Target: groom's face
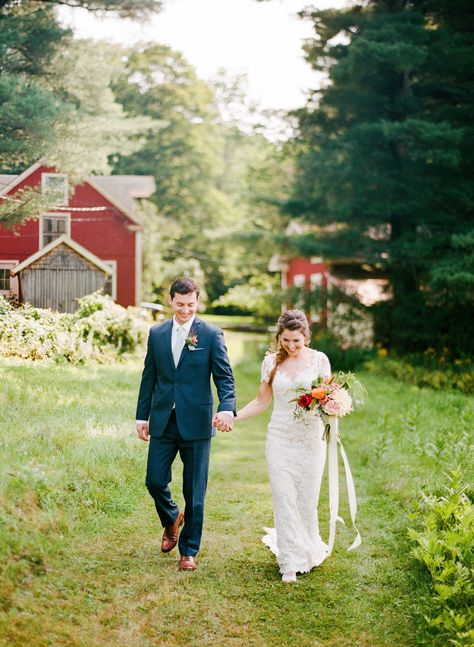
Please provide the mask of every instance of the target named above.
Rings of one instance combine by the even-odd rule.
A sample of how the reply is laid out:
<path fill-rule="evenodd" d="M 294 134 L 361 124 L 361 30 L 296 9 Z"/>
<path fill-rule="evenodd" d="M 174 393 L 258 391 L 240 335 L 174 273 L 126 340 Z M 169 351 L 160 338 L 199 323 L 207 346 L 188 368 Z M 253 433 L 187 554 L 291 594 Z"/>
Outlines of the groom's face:
<path fill-rule="evenodd" d="M 168 302 L 175 316 L 177 322 L 180 326 L 184 324 L 194 317 L 197 309 L 198 302 L 198 298 L 195 292 L 184 294 L 175 293 L 174 297 L 168 296 Z"/>

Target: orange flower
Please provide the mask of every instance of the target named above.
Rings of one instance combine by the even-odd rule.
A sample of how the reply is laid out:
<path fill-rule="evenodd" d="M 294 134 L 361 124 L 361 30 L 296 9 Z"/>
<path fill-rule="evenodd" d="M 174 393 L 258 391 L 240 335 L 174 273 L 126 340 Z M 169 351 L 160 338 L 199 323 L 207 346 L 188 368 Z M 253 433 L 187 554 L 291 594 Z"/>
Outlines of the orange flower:
<path fill-rule="evenodd" d="M 318 400 L 321 400 L 326 394 L 326 389 L 322 387 L 317 387 L 312 389 L 311 393 L 312 397 Z"/>

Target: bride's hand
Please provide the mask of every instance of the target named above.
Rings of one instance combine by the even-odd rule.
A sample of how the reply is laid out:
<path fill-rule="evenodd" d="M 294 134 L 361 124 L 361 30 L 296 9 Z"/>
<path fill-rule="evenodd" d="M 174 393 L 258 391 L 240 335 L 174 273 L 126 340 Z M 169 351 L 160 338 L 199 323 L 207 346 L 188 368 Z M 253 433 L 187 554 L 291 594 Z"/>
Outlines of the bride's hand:
<path fill-rule="evenodd" d="M 234 420 L 233 416 L 226 413 L 217 413 L 214 417 L 212 422 L 213 426 L 217 428 L 220 432 L 229 432 L 233 429 Z"/>

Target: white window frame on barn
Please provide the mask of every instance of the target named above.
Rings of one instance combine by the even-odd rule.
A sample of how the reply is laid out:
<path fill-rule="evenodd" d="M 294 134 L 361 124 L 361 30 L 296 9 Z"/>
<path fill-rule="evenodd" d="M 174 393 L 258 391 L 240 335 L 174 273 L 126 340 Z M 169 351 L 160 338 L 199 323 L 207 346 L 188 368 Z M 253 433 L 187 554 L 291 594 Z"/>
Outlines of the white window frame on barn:
<path fill-rule="evenodd" d="M 71 213 L 53 213 L 41 214 L 39 220 L 39 231 L 40 249 L 41 249 L 54 240 L 65 234 L 66 236 L 71 237 Z M 44 223 L 49 220 L 53 220 L 67 223 L 65 224 L 64 231 L 57 231 L 49 232 L 45 231 Z M 48 236 L 48 240 L 44 240 L 46 235 Z"/>
<path fill-rule="evenodd" d="M 7 271 L 9 275 L 10 270 L 14 268 L 19 262 L 19 260 L 0 260 L 0 295 L 4 296 L 8 296 L 12 294 L 12 293 L 18 295 L 18 281 L 17 277 L 5 277 Z M 9 287 L 5 290 L 5 278 L 8 278 L 9 283 Z"/>
<path fill-rule="evenodd" d="M 109 267 L 112 271 L 111 275 L 107 277 L 104 287 L 104 293 L 109 294 L 114 301 L 117 299 L 117 260 L 105 260 L 101 259 L 103 263 Z"/>
<path fill-rule="evenodd" d="M 299 288 L 305 288 L 306 284 L 306 275 L 304 274 L 295 274 L 293 278 L 293 281 L 294 287 Z"/>
<path fill-rule="evenodd" d="M 42 173 L 41 179 L 42 193 L 43 195 L 50 196 L 54 201 L 54 206 L 63 206 L 68 205 L 68 178 L 67 174 L 55 173 Z"/>
<path fill-rule="evenodd" d="M 312 273 L 310 276 L 310 287 L 312 291 L 313 291 L 322 286 L 323 279 L 323 275 L 320 271 L 316 273 Z"/>

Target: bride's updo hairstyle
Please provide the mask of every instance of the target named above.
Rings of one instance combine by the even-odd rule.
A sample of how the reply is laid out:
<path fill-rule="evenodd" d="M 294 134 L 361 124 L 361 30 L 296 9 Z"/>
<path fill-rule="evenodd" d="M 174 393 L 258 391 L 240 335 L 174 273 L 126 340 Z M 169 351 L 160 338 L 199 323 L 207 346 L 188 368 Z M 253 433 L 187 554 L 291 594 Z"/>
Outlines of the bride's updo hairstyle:
<path fill-rule="evenodd" d="M 271 385 L 275 376 L 278 367 L 289 355 L 280 343 L 280 338 L 284 330 L 301 332 L 300 333 L 304 336 L 306 345 L 308 345 L 310 340 L 310 331 L 308 322 L 306 316 L 302 311 L 294 309 L 284 312 L 279 318 L 277 322 L 276 343 L 277 344 L 275 365 L 270 374 L 269 379 L 269 384 Z"/>

